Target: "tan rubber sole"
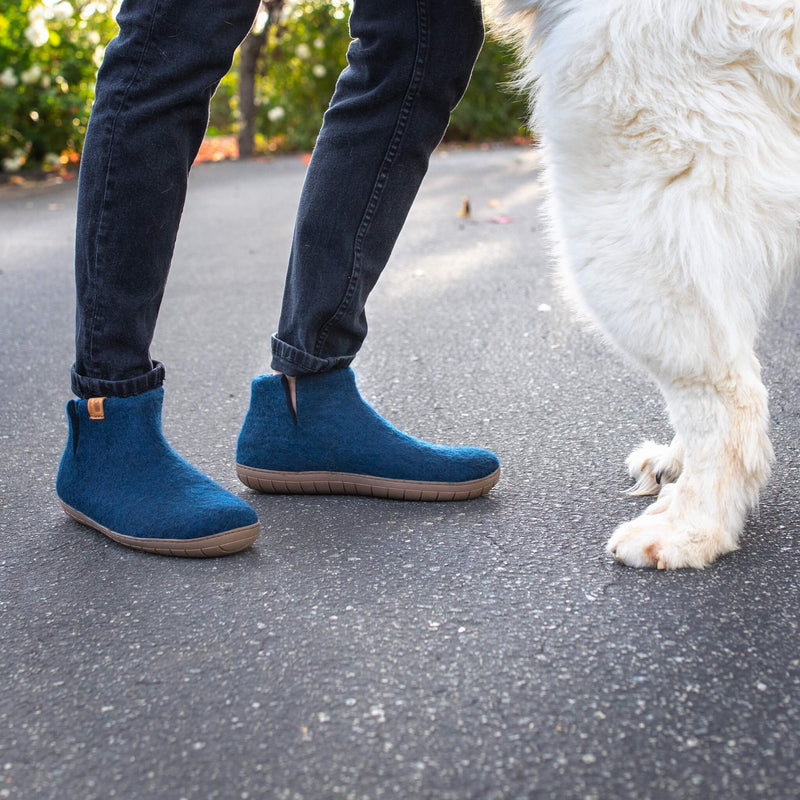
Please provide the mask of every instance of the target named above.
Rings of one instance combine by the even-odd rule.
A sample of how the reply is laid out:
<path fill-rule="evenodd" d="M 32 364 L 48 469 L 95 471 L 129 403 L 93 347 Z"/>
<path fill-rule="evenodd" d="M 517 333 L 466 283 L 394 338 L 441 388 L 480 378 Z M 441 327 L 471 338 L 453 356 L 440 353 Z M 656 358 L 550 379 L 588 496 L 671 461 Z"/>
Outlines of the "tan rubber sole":
<path fill-rule="evenodd" d="M 413 501 L 457 501 L 473 499 L 485 494 L 499 481 L 500 469 L 483 478 L 460 483 L 432 482 L 390 479 L 364 475 L 332 472 L 284 472 L 259 469 L 236 464 L 238 478 L 248 487 L 258 492 L 278 494 L 339 494 Z"/>
<path fill-rule="evenodd" d="M 67 505 L 63 501 L 59 501 L 67 515 L 79 522 L 102 533 L 118 543 L 137 550 L 163 555 L 194 558 L 222 556 L 238 552 L 250 546 L 258 537 L 260 529 L 259 523 L 192 540 L 172 539 L 149 539 L 132 537 L 114 532 Z"/>

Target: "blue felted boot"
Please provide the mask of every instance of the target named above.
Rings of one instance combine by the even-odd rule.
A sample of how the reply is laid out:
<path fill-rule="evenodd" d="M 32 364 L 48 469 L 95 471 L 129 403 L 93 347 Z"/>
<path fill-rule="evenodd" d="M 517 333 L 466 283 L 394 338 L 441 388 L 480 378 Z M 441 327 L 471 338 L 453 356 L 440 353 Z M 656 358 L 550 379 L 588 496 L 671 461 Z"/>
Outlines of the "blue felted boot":
<path fill-rule="evenodd" d="M 95 529 L 124 545 L 149 552 L 179 556 L 217 556 L 239 551 L 253 543 L 259 532 L 258 517 L 250 506 L 224 489 L 184 460 L 168 445 L 161 432 L 162 387 L 128 398 L 96 398 L 70 401 L 67 406 L 69 425 L 68 443 L 60 464 L 56 485 L 57 494 L 66 513 L 78 521 Z"/>
<path fill-rule="evenodd" d="M 349 368 L 296 379 L 296 416 L 290 399 L 288 381 L 281 376 L 267 375 L 256 378 L 252 383 L 251 404 L 238 440 L 237 475 L 247 486 L 261 492 L 313 494 L 349 494 L 412 500 L 466 500 L 486 494 L 499 479 L 499 462 L 491 452 L 471 447 L 446 447 L 423 442 L 397 430 L 375 412 L 359 395 L 353 371 Z"/>

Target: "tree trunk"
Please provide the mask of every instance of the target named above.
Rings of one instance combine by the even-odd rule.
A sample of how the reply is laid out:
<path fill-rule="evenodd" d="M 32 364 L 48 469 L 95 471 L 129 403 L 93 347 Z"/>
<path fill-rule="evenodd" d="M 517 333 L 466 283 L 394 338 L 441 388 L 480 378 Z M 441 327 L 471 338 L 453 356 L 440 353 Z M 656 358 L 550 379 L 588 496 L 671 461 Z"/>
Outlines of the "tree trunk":
<path fill-rule="evenodd" d="M 240 49 L 239 92 L 239 105 L 240 119 L 238 135 L 239 158 L 250 158 L 254 155 L 256 128 L 256 77 L 258 73 L 259 59 L 267 40 L 270 28 L 278 23 L 285 0 L 262 0 L 262 7 L 267 13 L 267 21 L 262 30 L 258 32 L 251 30 L 243 42 Z"/>

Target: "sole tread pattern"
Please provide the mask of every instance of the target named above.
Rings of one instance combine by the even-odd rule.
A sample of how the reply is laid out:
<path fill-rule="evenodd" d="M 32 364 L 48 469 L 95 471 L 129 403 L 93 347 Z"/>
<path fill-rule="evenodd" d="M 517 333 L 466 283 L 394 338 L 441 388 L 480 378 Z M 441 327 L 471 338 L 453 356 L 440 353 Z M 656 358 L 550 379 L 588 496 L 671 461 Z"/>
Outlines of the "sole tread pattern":
<path fill-rule="evenodd" d="M 78 522 L 102 533 L 116 542 L 133 549 L 161 555 L 194 558 L 217 557 L 236 553 L 250 546 L 258 537 L 260 530 L 259 523 L 196 539 L 176 539 L 133 537 L 115 532 L 98 523 L 60 500 L 62 507 L 66 514 Z"/>
<path fill-rule="evenodd" d="M 459 501 L 474 499 L 487 493 L 499 480 L 500 470 L 477 480 L 457 483 L 413 481 L 344 473 L 326 472 L 288 472 L 265 470 L 236 464 L 237 475 L 244 484 L 255 491 L 268 494 L 347 495 L 400 500 L 434 502 Z"/>

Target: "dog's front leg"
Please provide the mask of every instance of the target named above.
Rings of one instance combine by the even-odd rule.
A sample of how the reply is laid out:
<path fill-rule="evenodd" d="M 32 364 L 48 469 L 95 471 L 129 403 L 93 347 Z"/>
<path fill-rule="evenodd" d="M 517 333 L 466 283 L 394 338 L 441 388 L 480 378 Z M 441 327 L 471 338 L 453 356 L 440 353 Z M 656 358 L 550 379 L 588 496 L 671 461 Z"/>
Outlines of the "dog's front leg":
<path fill-rule="evenodd" d="M 620 561 L 632 566 L 665 568 L 704 567 L 721 555 L 736 549 L 747 513 L 757 503 L 759 490 L 769 476 L 772 450 L 767 434 L 768 421 L 766 392 L 760 379 L 757 363 L 753 357 L 707 378 L 676 379 L 663 387 L 672 421 L 685 450 L 682 473 L 675 483 L 664 486 L 659 497 L 640 517 L 619 527 L 608 542 L 608 550 Z"/>

